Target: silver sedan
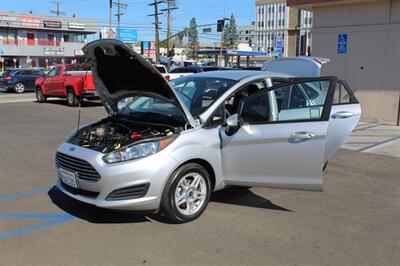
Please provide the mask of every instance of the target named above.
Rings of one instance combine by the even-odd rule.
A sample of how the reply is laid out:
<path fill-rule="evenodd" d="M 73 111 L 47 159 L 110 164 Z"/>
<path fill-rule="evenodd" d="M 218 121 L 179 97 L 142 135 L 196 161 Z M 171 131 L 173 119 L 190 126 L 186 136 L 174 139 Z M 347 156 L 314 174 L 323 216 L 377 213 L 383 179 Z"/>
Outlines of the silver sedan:
<path fill-rule="evenodd" d="M 83 51 L 92 67 L 95 85 L 109 116 L 96 123 L 77 128 L 57 150 L 56 165 L 58 176 L 57 187 L 66 194 L 77 200 L 108 209 L 158 211 L 162 212 L 174 222 L 187 222 L 198 218 L 206 208 L 212 192 L 232 185 L 268 187 L 320 191 L 323 185 L 323 168 L 357 124 L 361 113 L 360 105 L 347 84 L 335 77 L 297 78 L 281 73 L 254 71 L 217 71 L 198 74 L 180 78 L 168 83 L 152 65 L 122 43 L 114 40 L 100 40 L 87 44 Z"/>

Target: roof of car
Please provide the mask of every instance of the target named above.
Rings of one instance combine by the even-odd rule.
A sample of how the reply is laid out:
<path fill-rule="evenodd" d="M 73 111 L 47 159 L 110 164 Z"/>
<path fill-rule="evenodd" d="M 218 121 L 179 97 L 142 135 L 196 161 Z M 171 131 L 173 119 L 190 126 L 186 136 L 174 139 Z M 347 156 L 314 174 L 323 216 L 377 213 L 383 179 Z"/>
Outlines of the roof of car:
<path fill-rule="evenodd" d="M 263 71 L 241 70 L 217 70 L 219 71 L 202 72 L 194 75 L 194 76 L 199 77 L 221 78 L 229 79 L 238 81 L 251 76 L 262 76 L 266 78 L 269 77 L 292 77 L 290 76 L 285 74 L 272 72 Z"/>

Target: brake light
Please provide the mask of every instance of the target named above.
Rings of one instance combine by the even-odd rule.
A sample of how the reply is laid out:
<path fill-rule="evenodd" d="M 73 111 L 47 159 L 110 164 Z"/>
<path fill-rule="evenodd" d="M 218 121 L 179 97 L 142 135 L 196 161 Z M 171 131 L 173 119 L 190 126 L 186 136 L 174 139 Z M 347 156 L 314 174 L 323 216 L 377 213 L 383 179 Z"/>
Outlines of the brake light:
<path fill-rule="evenodd" d="M 11 80 L 13 78 L 9 76 L 2 78 L 5 80 Z"/>
<path fill-rule="evenodd" d="M 171 80 L 170 75 L 166 75 L 165 78 L 168 82 L 169 81 Z"/>

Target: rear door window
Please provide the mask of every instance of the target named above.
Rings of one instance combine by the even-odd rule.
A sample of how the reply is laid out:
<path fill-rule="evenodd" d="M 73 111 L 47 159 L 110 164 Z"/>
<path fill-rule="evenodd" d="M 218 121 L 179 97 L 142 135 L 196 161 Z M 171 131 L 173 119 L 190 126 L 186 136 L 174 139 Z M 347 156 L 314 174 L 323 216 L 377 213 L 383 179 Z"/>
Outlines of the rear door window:
<path fill-rule="evenodd" d="M 340 81 L 338 81 L 335 90 L 333 102 L 334 105 L 345 104 L 349 104 L 358 103 L 358 102 L 354 95 L 348 86 L 344 82 Z"/>

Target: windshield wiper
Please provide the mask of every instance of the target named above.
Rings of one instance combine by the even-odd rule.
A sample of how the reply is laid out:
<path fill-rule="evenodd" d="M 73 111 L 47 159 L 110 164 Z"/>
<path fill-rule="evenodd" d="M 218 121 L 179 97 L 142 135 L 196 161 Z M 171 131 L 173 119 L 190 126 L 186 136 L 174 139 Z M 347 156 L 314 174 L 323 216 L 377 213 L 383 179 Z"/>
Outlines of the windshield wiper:
<path fill-rule="evenodd" d="M 131 115 L 138 116 L 141 118 L 160 118 L 165 121 L 166 120 L 172 121 L 177 123 L 181 123 L 183 122 L 177 119 L 172 116 L 160 114 L 161 113 L 151 112 L 139 112 L 129 111 L 130 116 Z"/>

